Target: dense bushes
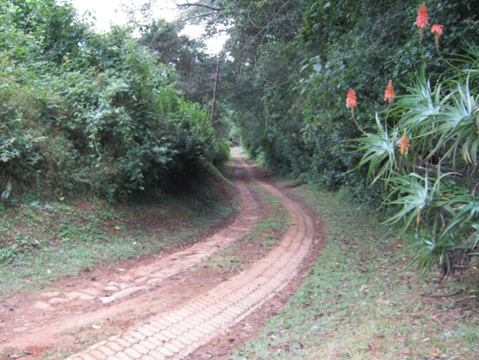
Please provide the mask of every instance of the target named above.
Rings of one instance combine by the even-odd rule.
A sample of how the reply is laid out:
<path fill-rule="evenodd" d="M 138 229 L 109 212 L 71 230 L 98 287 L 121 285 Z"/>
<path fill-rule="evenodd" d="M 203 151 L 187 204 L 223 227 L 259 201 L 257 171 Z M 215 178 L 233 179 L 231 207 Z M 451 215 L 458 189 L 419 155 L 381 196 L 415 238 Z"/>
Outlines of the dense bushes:
<path fill-rule="evenodd" d="M 0 45 L 3 55 L 0 72 L 3 82 L 0 88 L 0 117 L 0 188 L 4 198 L 27 193 L 62 196 L 81 193 L 92 193 L 112 199 L 124 199 L 131 192 L 147 189 L 166 190 L 181 177 L 195 177 L 195 171 L 201 171 L 220 154 L 224 158 L 224 145 L 217 140 L 214 129 L 209 125 L 208 115 L 196 104 L 188 102 L 178 95 L 171 83 L 174 66 L 160 63 L 158 55 L 139 45 L 139 40 L 130 36 L 133 29 L 115 28 L 103 35 L 90 32 L 88 25 L 77 18 L 72 6 L 34 0 L 33 10 L 30 14 L 18 13 L 20 7 L 8 3 L 2 5 L 5 9 L 14 7 L 15 11 L 4 12 L 1 19 Z M 51 42 L 44 32 L 52 29 L 51 21 L 61 27 L 66 18 L 70 33 L 56 32 L 57 41 Z M 45 26 L 38 24 L 36 12 L 48 12 Z M 57 47 L 63 40 L 73 46 Z M 69 40 L 72 36 L 79 41 L 74 44 Z M 19 18 L 29 20 L 20 23 Z"/>
<path fill-rule="evenodd" d="M 359 140 L 363 145 L 359 149 L 365 151 L 361 163 L 369 166 L 369 181 L 381 180 L 388 194 L 386 203 L 397 211 L 387 222 L 401 224 L 401 232 L 412 230 L 409 239 L 415 256 L 413 262 L 418 264 L 420 268 L 429 269 L 438 263 L 442 264 L 444 274 L 457 270 L 464 270 L 470 266 L 469 262 L 473 256 L 478 257 L 479 229 L 477 222 L 479 215 L 479 203 L 477 198 L 479 179 L 477 170 L 479 141 L 479 80 L 479 47 L 471 46 L 467 57 L 462 58 L 463 63 L 454 75 L 444 74 L 443 78 L 434 84 L 423 74 L 408 90 L 407 94 L 400 97 L 389 113 L 385 114 L 393 125 L 377 120 L 378 133 L 369 133 Z"/>
<path fill-rule="evenodd" d="M 367 21 L 368 25 L 379 26 L 380 32 L 370 31 L 372 45 L 367 46 L 367 40 L 356 50 L 341 53 L 341 58 L 347 58 L 345 69 L 332 78 L 337 82 L 346 73 L 349 88 L 354 88 L 361 99 L 359 112 L 351 120 L 355 124 L 353 133 L 362 133 L 362 137 L 357 139 L 360 145 L 356 153 L 338 156 L 343 159 L 361 154 L 363 159 L 346 164 L 345 170 L 350 170 L 352 165 L 356 167 L 361 183 L 373 189 L 382 190 L 385 202 L 394 213 L 387 222 L 401 224 L 400 234 L 408 230 L 415 263 L 421 268 L 429 269 L 440 263 L 445 275 L 451 271 L 467 269 L 472 256 L 478 256 L 477 247 L 479 240 L 477 224 L 477 150 L 479 146 L 477 122 L 477 77 L 479 54 L 477 43 L 479 33 L 471 21 L 478 15 L 466 11 L 472 8 L 472 3 L 465 1 L 460 4 L 445 2 L 428 2 L 428 11 L 424 1 L 421 5 L 404 3 L 396 4 L 394 13 L 387 12 L 387 7 L 375 21 Z M 387 104 L 395 100 L 391 89 L 385 93 L 387 79 L 392 79 L 401 95 L 396 105 Z M 404 38 L 403 42 L 392 43 L 389 37 Z M 363 32 L 347 41 L 360 39 L 368 32 Z M 383 97 L 383 106 L 379 105 L 378 96 Z M 319 87 L 323 87 L 330 82 L 321 81 Z M 443 23 L 447 36 L 442 36 L 442 27 Z M 380 72 L 387 76 L 380 82 Z M 405 84 L 412 84 L 408 89 L 400 86 Z M 447 53 L 445 60 L 441 53 Z"/>

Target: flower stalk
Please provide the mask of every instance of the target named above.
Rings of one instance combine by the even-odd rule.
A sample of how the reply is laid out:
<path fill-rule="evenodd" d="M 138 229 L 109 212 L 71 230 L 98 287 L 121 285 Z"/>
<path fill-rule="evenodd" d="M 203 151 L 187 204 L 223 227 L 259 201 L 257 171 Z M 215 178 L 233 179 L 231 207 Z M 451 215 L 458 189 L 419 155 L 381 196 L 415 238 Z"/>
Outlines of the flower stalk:
<path fill-rule="evenodd" d="M 356 94 L 354 90 L 350 88 L 348 92 L 346 102 L 346 106 L 349 108 L 351 108 L 351 113 L 354 120 L 354 109 L 357 105 L 357 99 Z"/>
<path fill-rule="evenodd" d="M 443 36 L 443 25 L 434 24 L 431 28 L 431 32 L 435 35 L 435 43 L 438 54 L 440 55 L 439 48 L 439 39 L 442 34 Z"/>
<path fill-rule="evenodd" d="M 425 1 L 423 1 L 418 12 L 418 15 L 415 23 L 420 29 L 420 46 L 422 49 L 422 40 L 424 32 L 424 28 L 428 25 L 428 14 Z"/>
<path fill-rule="evenodd" d="M 357 105 L 358 103 L 356 94 L 354 90 L 350 88 L 348 92 L 346 102 L 346 106 L 349 108 L 351 108 L 351 112 L 353 121 L 360 131 L 364 134 L 366 134 L 359 125 L 356 121 L 354 115 L 354 109 Z"/>
<path fill-rule="evenodd" d="M 409 142 L 410 144 L 410 140 L 407 137 L 406 130 L 404 130 L 404 133 L 399 142 L 398 147 L 399 145 L 401 155 L 407 155 L 410 147 Z"/>

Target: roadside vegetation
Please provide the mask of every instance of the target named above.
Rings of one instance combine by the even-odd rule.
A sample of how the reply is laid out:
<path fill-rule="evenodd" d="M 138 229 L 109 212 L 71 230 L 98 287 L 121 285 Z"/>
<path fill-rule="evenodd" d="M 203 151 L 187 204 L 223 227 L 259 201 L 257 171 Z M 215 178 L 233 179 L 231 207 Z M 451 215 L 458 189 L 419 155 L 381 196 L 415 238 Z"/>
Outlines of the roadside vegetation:
<path fill-rule="evenodd" d="M 223 125 L 219 120 L 214 128 L 210 123 L 208 107 L 203 109 L 209 94 L 202 88 L 203 98 L 195 95 L 197 87 L 213 87 L 203 79 L 194 77 L 196 73 L 204 74 L 209 67 L 203 44 L 178 35 L 181 28 L 179 24 L 156 21 L 142 28 L 136 25 L 112 28 L 108 33 L 98 34 L 92 30 L 91 18 L 79 16 L 73 6 L 67 2 L 57 4 L 54 0 L 0 1 L 0 49 L 2 53 L 0 72 L 2 83 L 0 90 L 0 185 L 2 201 L 7 204 L 10 199 L 17 200 L 27 195 L 40 201 L 51 198 L 90 195 L 109 200 L 125 202 L 140 192 L 162 193 L 204 174 L 211 164 L 217 164 L 227 159 L 229 150 L 228 142 L 220 135 Z M 194 87 L 186 84 L 187 80 L 199 83 Z M 136 31 L 140 31 L 140 37 L 132 35 Z"/>
<path fill-rule="evenodd" d="M 234 132 L 250 155 L 260 163 L 285 174 L 291 174 L 311 183 L 319 183 L 328 188 L 348 191 L 358 203 L 367 203 L 390 210 L 388 223 L 396 226 L 397 234 L 407 237 L 413 264 L 422 270 L 441 269 L 443 275 L 477 266 L 479 254 L 479 208 L 478 197 L 479 97 L 479 17 L 473 0 L 419 1 L 338 1 L 310 0 L 294 2 L 280 0 L 254 1 L 205 0 L 209 8 L 190 6 L 185 10 L 200 17 L 213 33 L 229 22 L 228 32 L 231 36 L 225 47 L 226 96 L 235 124 Z"/>
<path fill-rule="evenodd" d="M 157 197 L 138 199 L 128 205 L 114 204 L 95 198 L 90 201 L 82 200 L 44 201 L 21 202 L 8 208 L 0 207 L 0 232 L 1 244 L 11 244 L 0 249 L 0 298 L 5 298 L 19 291 L 35 292 L 57 279 L 92 270 L 96 266 L 109 266 L 133 259 L 188 245 L 216 224 L 220 223 L 233 214 L 233 205 L 229 195 L 219 190 L 223 185 L 216 183 L 197 185 L 192 188 L 183 188 L 181 193 L 174 193 Z"/>
<path fill-rule="evenodd" d="M 219 166 L 229 158 L 229 143 L 226 136 L 228 125 L 219 120 L 210 125 L 209 99 L 213 90 L 207 74 L 213 64 L 202 43 L 179 35 L 181 24 L 155 20 L 142 28 L 132 19 L 130 26 L 112 27 L 108 33 L 98 34 L 93 29 L 92 18 L 87 14 L 80 16 L 71 3 L 52 0 L 0 0 L 0 252 L 1 292 L 5 293 L 15 283 L 21 287 L 72 274 L 100 263 L 114 262 L 166 248 L 199 233 L 232 213 L 217 199 L 223 195 L 210 186 Z M 158 234 L 148 221 L 162 229 Z M 173 194 L 188 193 L 180 199 Z M 194 220 L 204 214 L 205 220 Z"/>
<path fill-rule="evenodd" d="M 279 313 L 271 319 L 255 339 L 247 343 L 233 355 L 232 359 L 413 359 L 441 359 L 474 360 L 479 352 L 479 338 L 477 332 L 477 297 L 479 293 L 476 282 L 478 271 L 474 268 L 444 279 L 437 273 L 429 273 L 424 276 L 412 269 L 405 269 L 412 258 L 403 251 L 408 242 L 395 236 L 395 229 L 377 223 L 383 216 L 363 206 L 353 203 L 349 196 L 336 192 L 325 191 L 314 185 L 306 185 L 293 190 L 297 195 L 316 209 L 326 227 L 327 237 L 323 252 L 298 291 Z"/>

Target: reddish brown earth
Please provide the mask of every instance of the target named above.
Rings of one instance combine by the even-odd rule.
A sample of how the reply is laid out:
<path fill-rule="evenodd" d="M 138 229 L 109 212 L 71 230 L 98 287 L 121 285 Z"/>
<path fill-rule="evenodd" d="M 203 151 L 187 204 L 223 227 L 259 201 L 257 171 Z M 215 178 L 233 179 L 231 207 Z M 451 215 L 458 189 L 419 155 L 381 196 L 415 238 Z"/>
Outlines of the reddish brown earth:
<path fill-rule="evenodd" d="M 145 322 L 150 316 L 174 309 L 198 295 L 206 292 L 234 274 L 209 265 L 206 258 L 217 248 L 224 247 L 223 243 L 208 242 L 210 238 L 202 237 L 201 241 L 187 249 L 177 249 L 170 254 L 159 254 L 129 261 L 113 268 L 99 268 L 88 271 L 78 277 L 65 279 L 56 282 L 50 286 L 59 292 L 46 292 L 39 295 L 16 294 L 0 305 L 0 353 L 7 358 L 58 358 L 79 351 L 87 346 Z M 274 315 L 295 291 L 321 250 L 324 237 L 322 225 L 312 209 L 303 203 L 303 208 L 314 217 L 317 236 L 306 260 L 301 265 L 300 274 L 278 294 L 238 324 L 188 357 L 197 359 L 224 358 L 245 341 L 255 336 L 268 318 Z M 227 223 L 235 234 L 228 233 L 226 237 L 235 235 L 239 237 L 251 230 L 260 215 L 273 210 L 263 207 L 254 192 L 248 192 L 248 182 L 255 178 L 265 180 L 265 172 L 249 166 L 236 166 L 232 179 L 242 194 L 242 206 L 239 218 L 231 225 L 231 220 Z M 252 259 L 259 259 L 266 253 L 261 241 L 252 241 L 234 248 L 241 269 L 248 267 Z M 132 290 L 130 294 L 122 294 L 122 288 Z M 282 234 L 274 233 L 278 238 Z"/>

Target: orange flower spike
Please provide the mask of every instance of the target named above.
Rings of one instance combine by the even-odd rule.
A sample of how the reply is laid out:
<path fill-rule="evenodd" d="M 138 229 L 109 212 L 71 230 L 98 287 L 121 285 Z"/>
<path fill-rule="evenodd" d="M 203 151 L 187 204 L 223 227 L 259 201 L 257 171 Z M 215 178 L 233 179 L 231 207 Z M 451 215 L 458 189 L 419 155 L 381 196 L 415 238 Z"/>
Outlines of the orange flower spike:
<path fill-rule="evenodd" d="M 385 98 L 384 100 L 389 102 L 390 104 L 394 101 L 395 95 L 396 97 L 392 83 L 392 80 L 390 80 L 386 88 L 385 93 Z"/>
<path fill-rule="evenodd" d="M 437 51 L 439 52 L 439 38 L 442 34 L 443 36 L 443 30 L 444 26 L 442 25 L 435 24 L 431 26 L 431 31 L 435 36 L 435 42 Z"/>
<path fill-rule="evenodd" d="M 352 89 L 351 88 L 348 92 L 346 102 L 346 106 L 351 108 L 351 112 L 354 119 L 354 107 L 358 106 L 357 105 L 357 99 L 355 91 Z"/>
<path fill-rule="evenodd" d="M 421 28 L 423 28 L 428 25 L 428 15 L 426 6 L 425 1 L 423 1 L 418 12 L 418 16 L 416 20 L 415 24 Z"/>
<path fill-rule="evenodd" d="M 420 29 L 420 45 L 422 42 L 423 32 L 425 27 L 428 25 L 428 15 L 426 6 L 425 1 L 423 1 L 418 12 L 418 15 L 415 23 Z"/>
<path fill-rule="evenodd" d="M 352 89 L 351 89 L 348 91 L 346 103 L 347 107 L 351 107 L 353 108 L 357 106 L 357 99 L 355 91 Z"/>
<path fill-rule="evenodd" d="M 404 133 L 400 140 L 400 141 L 398 145 L 400 147 L 400 151 L 401 155 L 408 154 L 408 150 L 410 147 L 409 142 L 410 142 L 408 138 L 407 137 L 406 130 L 404 130 Z"/>
<path fill-rule="evenodd" d="M 434 24 L 431 28 L 431 32 L 438 36 L 444 35 L 443 34 L 443 30 L 444 26 L 442 25 Z"/>

